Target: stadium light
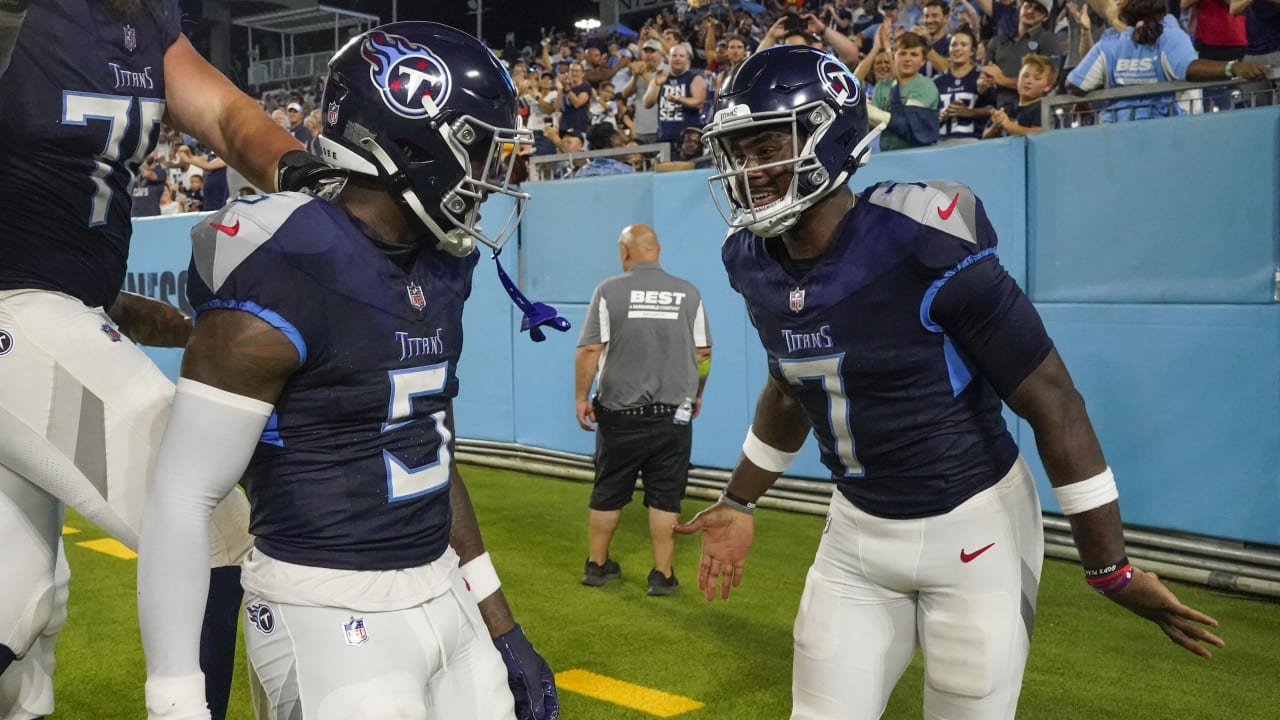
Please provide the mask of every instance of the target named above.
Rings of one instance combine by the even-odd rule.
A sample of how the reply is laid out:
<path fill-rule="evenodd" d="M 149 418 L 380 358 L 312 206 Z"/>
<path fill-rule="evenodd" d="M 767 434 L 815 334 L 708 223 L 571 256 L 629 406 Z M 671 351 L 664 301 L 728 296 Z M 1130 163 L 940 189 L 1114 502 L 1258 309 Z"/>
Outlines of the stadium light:
<path fill-rule="evenodd" d="M 584 32 L 589 32 L 598 28 L 601 26 L 601 20 L 594 18 L 584 18 L 578 20 L 574 23 L 574 27 Z"/>

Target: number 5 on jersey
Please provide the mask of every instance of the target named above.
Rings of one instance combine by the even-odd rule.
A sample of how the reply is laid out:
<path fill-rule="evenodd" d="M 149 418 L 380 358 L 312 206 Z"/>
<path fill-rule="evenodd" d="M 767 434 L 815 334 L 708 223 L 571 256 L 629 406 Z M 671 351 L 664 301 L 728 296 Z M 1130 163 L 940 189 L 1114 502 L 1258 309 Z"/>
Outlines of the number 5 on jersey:
<path fill-rule="evenodd" d="M 385 449 L 383 455 L 387 476 L 389 502 L 396 502 L 435 492 L 448 486 L 450 478 L 451 456 L 449 450 L 452 435 L 446 425 L 445 410 L 429 414 L 440 440 L 435 461 L 412 468 Z M 448 379 L 448 362 L 388 372 L 390 383 L 390 398 L 387 420 L 380 430 L 385 433 L 426 418 L 415 417 L 412 405 L 415 397 L 439 394 L 444 390 Z"/>

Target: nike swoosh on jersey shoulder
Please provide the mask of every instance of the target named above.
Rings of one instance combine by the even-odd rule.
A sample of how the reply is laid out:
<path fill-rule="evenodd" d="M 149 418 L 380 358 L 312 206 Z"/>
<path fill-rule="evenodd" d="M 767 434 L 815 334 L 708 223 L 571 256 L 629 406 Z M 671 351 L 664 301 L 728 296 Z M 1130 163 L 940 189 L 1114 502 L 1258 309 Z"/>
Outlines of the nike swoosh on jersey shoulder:
<path fill-rule="evenodd" d="M 300 209 L 311 203 L 324 202 L 306 194 L 289 192 L 238 199 L 194 226 L 191 231 L 193 267 L 207 286 L 216 292 L 236 268 L 259 248 L 270 240 Z M 239 228 L 234 234 L 228 233 L 224 228 Z"/>

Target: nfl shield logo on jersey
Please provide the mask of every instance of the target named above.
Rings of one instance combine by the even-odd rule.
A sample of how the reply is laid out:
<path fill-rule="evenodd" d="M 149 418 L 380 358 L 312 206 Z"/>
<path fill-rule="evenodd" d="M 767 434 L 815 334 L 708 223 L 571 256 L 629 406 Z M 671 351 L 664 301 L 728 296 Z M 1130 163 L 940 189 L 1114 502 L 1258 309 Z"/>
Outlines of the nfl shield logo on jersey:
<path fill-rule="evenodd" d="M 789 293 L 789 306 L 792 311 L 798 313 L 803 309 L 805 301 L 805 289 L 797 287 Z"/>
<path fill-rule="evenodd" d="M 368 633 L 365 627 L 363 618 L 352 618 L 344 624 L 344 628 L 346 641 L 350 646 L 361 646 L 367 642 L 369 638 Z"/>
<path fill-rule="evenodd" d="M 426 305 L 425 295 L 421 286 L 411 282 L 406 287 L 410 303 L 416 309 L 420 311 L 424 309 Z"/>
<path fill-rule="evenodd" d="M 132 53 L 137 49 L 137 37 L 136 30 L 130 25 L 125 25 L 123 28 L 123 47 L 127 52 Z"/>
<path fill-rule="evenodd" d="M 337 124 L 339 116 L 339 106 L 337 102 L 330 102 L 326 115 L 326 120 L 329 125 L 332 126 Z"/>

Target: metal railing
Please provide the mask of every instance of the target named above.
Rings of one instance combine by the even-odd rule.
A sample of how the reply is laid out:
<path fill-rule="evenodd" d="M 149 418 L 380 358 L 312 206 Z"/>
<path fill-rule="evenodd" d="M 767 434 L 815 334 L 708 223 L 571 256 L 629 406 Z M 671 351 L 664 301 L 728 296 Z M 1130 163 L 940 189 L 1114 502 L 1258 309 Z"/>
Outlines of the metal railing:
<path fill-rule="evenodd" d="M 554 172 L 558 164 L 566 162 L 577 167 L 594 158 L 618 158 L 623 156 L 640 155 L 642 163 L 638 171 L 655 171 L 657 164 L 670 161 L 670 145 L 665 143 L 654 143 L 645 145 L 570 153 L 531 156 L 529 161 L 530 181 L 546 181 L 555 179 Z"/>
<path fill-rule="evenodd" d="M 1280 547 L 1269 546 L 1168 531 L 1125 527 L 1125 536 L 1128 556 L 1136 565 L 1165 577 L 1225 590 L 1280 598 Z M 511 443 L 458 438 L 456 454 L 457 462 L 589 482 L 594 478 L 593 461 L 590 456 Z M 758 506 L 820 516 L 825 515 L 834 489 L 831 483 L 782 476 L 758 502 Z M 1072 561 L 1079 560 L 1066 518 L 1053 514 L 1045 514 L 1045 556 Z M 728 470 L 690 467 L 686 496 L 710 500 L 718 498 L 729 477 Z"/>
<path fill-rule="evenodd" d="M 1217 112 L 1280 104 L 1280 68 L 1272 68 L 1265 80 L 1228 80 L 1205 82 L 1176 81 L 1145 85 L 1097 90 L 1081 96 L 1060 94 L 1045 97 L 1041 103 L 1041 126 L 1043 130 L 1063 129 L 1129 119 L 1135 114 L 1169 103 L 1169 97 L 1173 96 L 1172 104 L 1176 105 L 1186 114 Z"/>
<path fill-rule="evenodd" d="M 248 70 L 248 81 L 250 85 L 259 86 L 271 83 L 316 77 L 327 71 L 328 63 L 334 52 L 318 52 L 307 54 L 255 62 L 251 64 Z"/>

